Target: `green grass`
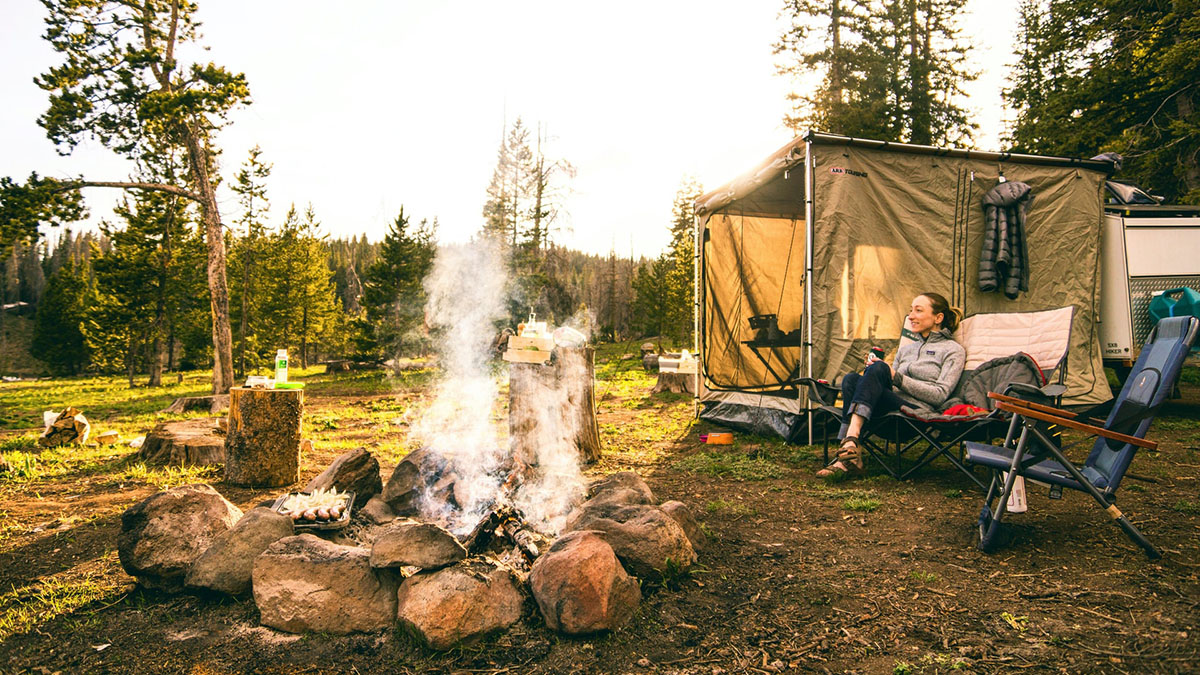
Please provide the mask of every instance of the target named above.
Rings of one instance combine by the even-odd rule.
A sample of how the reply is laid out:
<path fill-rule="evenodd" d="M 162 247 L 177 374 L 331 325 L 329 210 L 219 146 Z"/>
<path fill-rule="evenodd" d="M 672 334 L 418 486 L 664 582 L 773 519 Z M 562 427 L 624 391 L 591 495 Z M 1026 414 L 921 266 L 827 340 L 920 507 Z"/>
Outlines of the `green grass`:
<path fill-rule="evenodd" d="M 843 503 L 843 508 L 851 511 L 864 512 L 869 513 L 877 509 L 882 505 L 882 501 L 878 499 L 870 497 L 852 497 L 847 499 Z"/>
<path fill-rule="evenodd" d="M 45 577 L 29 585 L 13 588 L 0 596 L 0 643 L 13 635 L 25 633 L 58 617 L 82 612 L 86 614 L 88 605 L 99 602 L 112 603 L 118 601 L 124 592 L 125 581 L 114 569 L 90 572 L 80 577 L 70 579 L 58 578 L 65 575 Z M 108 568 L 117 567 L 115 552 L 105 555 L 104 562 Z"/>
<path fill-rule="evenodd" d="M 910 573 L 909 578 L 911 580 L 918 583 L 927 584 L 933 583 L 937 581 L 939 577 L 934 573 L 915 570 Z"/>
<path fill-rule="evenodd" d="M 780 477 L 783 473 L 779 466 L 763 458 L 749 456 L 735 452 L 703 451 L 679 460 L 674 463 L 675 468 L 694 473 L 742 481 L 757 481 Z"/>
<path fill-rule="evenodd" d="M 1172 509 L 1178 512 L 1193 515 L 1200 515 L 1200 502 L 1183 499 L 1179 499 L 1172 507 Z"/>
<path fill-rule="evenodd" d="M 949 499 L 959 499 L 962 495 L 961 489 L 955 488 L 948 488 L 942 492 L 943 496 Z"/>

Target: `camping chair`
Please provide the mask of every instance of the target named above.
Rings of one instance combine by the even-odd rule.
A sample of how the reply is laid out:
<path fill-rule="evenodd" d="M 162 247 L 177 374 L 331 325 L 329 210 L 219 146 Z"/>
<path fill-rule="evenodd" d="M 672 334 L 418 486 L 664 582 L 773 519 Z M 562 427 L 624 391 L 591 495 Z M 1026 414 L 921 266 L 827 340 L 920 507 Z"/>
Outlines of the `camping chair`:
<path fill-rule="evenodd" d="M 955 336 L 966 352 L 964 371 L 946 407 L 959 403 L 966 403 L 989 411 L 973 415 L 939 415 L 923 417 L 908 409 L 889 413 L 871 421 L 859 436 L 859 443 L 894 479 L 903 480 L 938 457 L 944 457 L 984 490 L 988 486 L 962 462 L 962 443 L 968 439 L 988 441 L 999 436 L 1007 416 L 986 396 L 989 390 L 998 390 L 1043 403 L 1057 402 L 1066 389 L 1065 382 L 1074 306 L 1040 311 L 977 314 L 963 320 Z M 810 380 L 805 382 L 821 404 L 822 412 L 841 422 L 843 411 L 835 402 L 840 389 Z M 1000 361 L 1012 359 L 1016 365 L 1029 364 L 1024 378 L 1010 369 L 1010 376 L 1003 379 L 987 379 L 981 375 Z M 906 322 L 900 345 L 915 339 Z M 828 436 L 826 432 L 824 439 L 826 462 L 828 458 Z M 1047 384 L 1046 374 L 1056 374 L 1055 382 Z M 920 454 L 914 459 L 905 459 L 918 449 Z"/>
<path fill-rule="evenodd" d="M 1096 502 L 1152 560 L 1162 555 L 1115 506 L 1116 491 L 1138 448 L 1156 449 L 1157 444 L 1143 439 L 1157 411 L 1172 391 L 1190 347 L 1195 340 L 1200 321 L 1192 316 L 1162 319 L 1152 331 L 1102 428 L 1089 424 L 1078 416 L 1052 407 L 991 394 L 1000 409 L 1013 415 L 1004 444 L 999 446 L 973 442 L 966 442 L 966 461 L 992 469 L 992 477 L 978 522 L 981 550 L 989 551 L 994 547 L 1016 476 L 1050 485 L 1050 498 L 1060 498 L 1064 487 L 1088 493 Z M 1065 456 L 1064 449 L 1039 427 L 1046 422 L 1098 436 L 1082 468 L 1077 467 Z"/>

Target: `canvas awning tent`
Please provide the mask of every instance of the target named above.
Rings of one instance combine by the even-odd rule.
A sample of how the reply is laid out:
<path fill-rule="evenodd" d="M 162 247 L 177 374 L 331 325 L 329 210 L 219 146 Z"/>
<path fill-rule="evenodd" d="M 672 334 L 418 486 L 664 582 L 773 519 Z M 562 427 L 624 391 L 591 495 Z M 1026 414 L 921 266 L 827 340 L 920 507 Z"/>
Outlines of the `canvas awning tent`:
<path fill-rule="evenodd" d="M 911 298 L 924 291 L 939 292 L 967 314 L 1035 310 L 1074 305 L 1076 309 L 1069 362 L 1067 404 L 1101 403 L 1111 396 L 1104 374 L 1097 328 L 1102 191 L 1113 165 L 1103 161 L 946 149 L 859 139 L 809 132 L 780 149 L 748 174 L 696 200 L 697 248 L 697 332 L 702 370 L 701 398 L 706 419 L 797 436 L 807 405 L 804 394 L 781 383 L 790 374 L 831 380 L 858 367 L 872 345 L 894 353 Z M 984 226 L 981 197 L 1003 178 L 1030 184 L 1034 197 L 1027 219 L 1031 289 L 1012 301 L 1000 293 L 981 293 L 977 281 Z M 749 318 L 774 313 L 783 334 L 798 330 L 796 346 L 752 350 L 744 342 L 755 337 Z"/>

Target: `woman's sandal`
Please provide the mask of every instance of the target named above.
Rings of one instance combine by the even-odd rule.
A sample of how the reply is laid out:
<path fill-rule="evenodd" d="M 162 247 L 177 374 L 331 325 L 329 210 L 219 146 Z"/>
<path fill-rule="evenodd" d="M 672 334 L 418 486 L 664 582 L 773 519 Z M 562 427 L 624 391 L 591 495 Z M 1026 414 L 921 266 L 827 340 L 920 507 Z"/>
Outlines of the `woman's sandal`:
<path fill-rule="evenodd" d="M 856 437 L 847 437 L 843 442 L 833 461 L 826 467 L 816 472 L 817 477 L 826 478 L 834 477 L 844 474 L 860 474 L 865 472 L 865 465 Z"/>

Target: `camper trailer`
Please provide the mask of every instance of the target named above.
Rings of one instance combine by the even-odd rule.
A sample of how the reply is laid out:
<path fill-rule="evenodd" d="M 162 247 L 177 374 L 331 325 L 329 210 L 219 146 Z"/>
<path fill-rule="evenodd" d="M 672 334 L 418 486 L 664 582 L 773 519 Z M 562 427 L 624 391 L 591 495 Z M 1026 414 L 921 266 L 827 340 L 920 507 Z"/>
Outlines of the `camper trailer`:
<path fill-rule="evenodd" d="M 1162 206 L 1158 200 L 1131 186 L 1110 182 L 1107 189 L 1108 199 L 1104 209 L 1100 329 L 1105 364 L 1113 367 L 1122 378 L 1136 359 L 1153 325 L 1149 305 L 1157 295 L 1179 288 L 1200 289 L 1200 206 Z"/>
<path fill-rule="evenodd" d="M 910 299 L 923 291 L 938 291 L 967 314 L 1040 310 L 1072 305 L 1075 309 L 1066 381 L 1068 403 L 1100 403 L 1111 397 L 1104 374 L 1098 327 L 1103 190 L 1114 166 L 1106 161 L 958 150 L 858 139 L 808 132 L 776 151 L 754 170 L 696 200 L 696 334 L 700 358 L 702 418 L 794 440 L 811 435 L 812 408 L 795 380 L 804 377 L 832 380 L 859 365 L 872 347 L 894 354 Z M 979 291 L 978 274 L 985 220 L 980 197 L 1003 180 L 1018 180 L 1031 185 L 1034 197 L 1027 219 L 1030 289 L 1014 298 Z"/>

